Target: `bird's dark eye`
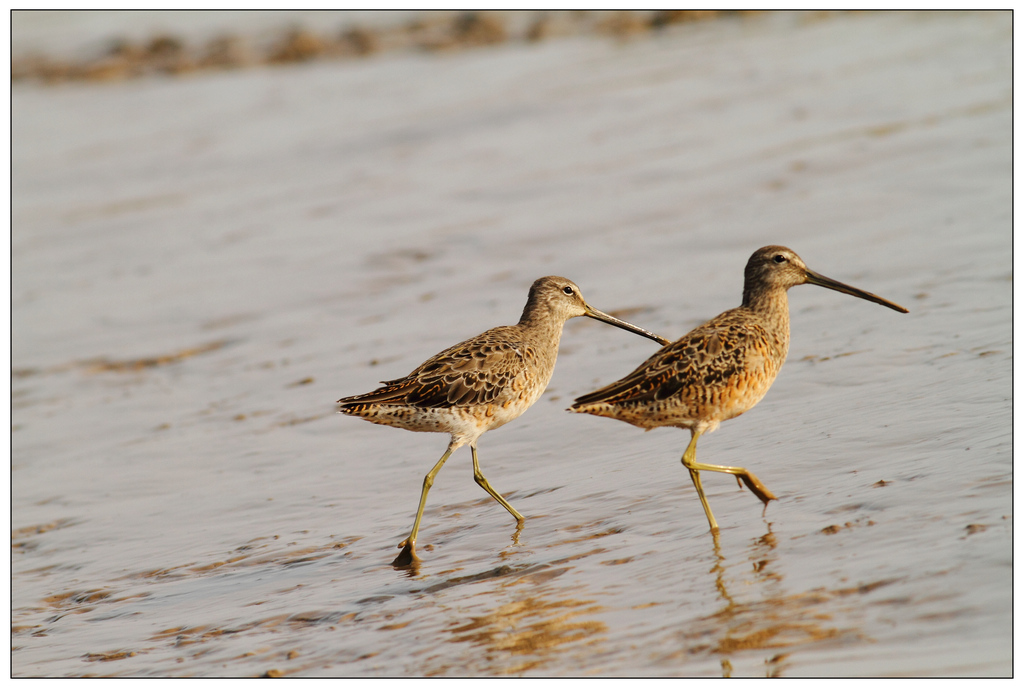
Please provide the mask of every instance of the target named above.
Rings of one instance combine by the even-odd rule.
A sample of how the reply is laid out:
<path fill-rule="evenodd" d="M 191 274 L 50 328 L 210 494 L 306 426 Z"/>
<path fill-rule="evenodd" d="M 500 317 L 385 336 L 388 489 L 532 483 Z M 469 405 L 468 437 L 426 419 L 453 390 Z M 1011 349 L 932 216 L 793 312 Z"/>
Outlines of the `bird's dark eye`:
<path fill-rule="evenodd" d="M 574 293 L 572 287 L 568 286 L 567 286 L 563 288 L 563 292 L 567 295 L 571 295 Z"/>
<path fill-rule="evenodd" d="M 773 257 L 774 262 L 779 263 L 783 263 L 787 260 L 785 256 L 781 254 L 778 254 Z"/>

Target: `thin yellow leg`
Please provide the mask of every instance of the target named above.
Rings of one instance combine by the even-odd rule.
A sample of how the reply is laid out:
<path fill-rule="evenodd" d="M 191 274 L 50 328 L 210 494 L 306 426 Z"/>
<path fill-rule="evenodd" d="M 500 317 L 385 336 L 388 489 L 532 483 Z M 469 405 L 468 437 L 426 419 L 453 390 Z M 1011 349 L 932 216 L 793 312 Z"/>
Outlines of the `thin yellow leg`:
<path fill-rule="evenodd" d="M 717 535 L 718 531 L 718 526 L 705 496 L 698 471 L 690 469 L 689 473 L 705 511 L 710 527 L 712 533 Z"/>
<path fill-rule="evenodd" d="M 473 459 L 474 477 L 475 481 L 493 497 L 497 501 L 508 510 L 511 515 L 515 518 L 520 526 L 524 523 L 524 517 L 514 508 L 496 491 L 491 487 L 480 469 L 478 459 L 477 450 L 475 443 L 470 445 Z"/>
<path fill-rule="evenodd" d="M 701 433 L 693 431 L 691 440 L 682 458 L 682 463 L 689 471 L 690 476 L 700 499 L 713 534 L 718 532 L 718 528 L 717 524 L 703 490 L 698 470 L 693 468 L 697 441 Z"/>
<path fill-rule="evenodd" d="M 429 490 L 433 483 L 436 475 L 453 452 L 459 445 L 452 440 L 443 456 L 425 476 L 418 508 L 414 523 L 410 536 L 398 546 L 404 549 L 392 563 L 393 566 L 409 566 L 420 560 L 415 551 L 415 544 Z"/>
<path fill-rule="evenodd" d="M 695 460 L 697 440 L 701 433 L 692 430 L 692 439 L 682 458 L 683 465 L 688 469 L 704 508 L 713 533 L 717 530 L 717 525 L 703 491 L 699 475 L 699 470 L 706 470 L 731 474 L 741 481 L 766 505 L 771 500 L 776 499 L 775 495 L 752 473 L 743 467 L 724 466 L 699 463 Z"/>
<path fill-rule="evenodd" d="M 773 493 L 751 472 L 746 469 L 741 467 L 723 466 L 698 463 L 694 462 L 687 466 L 692 470 L 706 470 L 732 474 L 740 480 L 766 505 L 771 500 L 777 499 Z"/>

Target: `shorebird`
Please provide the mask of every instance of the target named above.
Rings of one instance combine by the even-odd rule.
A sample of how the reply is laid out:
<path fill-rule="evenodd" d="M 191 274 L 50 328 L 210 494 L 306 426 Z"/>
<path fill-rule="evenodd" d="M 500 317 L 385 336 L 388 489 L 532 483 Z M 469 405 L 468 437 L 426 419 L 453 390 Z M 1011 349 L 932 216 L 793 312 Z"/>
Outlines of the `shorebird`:
<path fill-rule="evenodd" d="M 375 423 L 420 432 L 445 432 L 451 437 L 444 455 L 425 476 L 416 517 L 409 537 L 398 545 L 403 550 L 393 562 L 393 566 L 408 567 L 418 561 L 415 545 L 428 493 L 435 477 L 451 454 L 466 443 L 471 447 L 475 481 L 513 516 L 520 527 L 525 519 L 488 482 L 480 469 L 476 442 L 483 433 L 512 421 L 523 413 L 541 396 L 552 377 L 564 322 L 572 317 L 586 316 L 652 339 L 664 345 L 670 341 L 592 308 L 583 298 L 577 285 L 564 277 L 550 276 L 538 279 L 533 284 L 520 320 L 516 325 L 496 327 L 436 354 L 406 376 L 380 383 L 384 386 L 372 392 L 340 399 L 340 413 L 360 417 Z"/>
<path fill-rule="evenodd" d="M 740 467 L 696 463 L 696 442 L 701 435 L 716 430 L 720 423 L 750 410 L 765 396 L 787 357 L 789 342 L 789 319 L 787 290 L 795 285 L 812 284 L 866 299 L 906 314 L 907 309 L 880 297 L 823 276 L 809 269 L 795 252 L 783 246 L 766 246 L 753 253 L 746 266 L 742 306 L 725 312 L 692 330 L 685 336 L 659 350 L 633 372 L 618 381 L 576 399 L 568 411 L 615 418 L 647 430 L 664 426 L 689 429 L 692 438 L 682 457 L 703 506 L 712 532 L 717 533 L 718 527 L 702 488 L 699 470 L 730 473 L 743 482 L 766 505 L 775 497 L 752 472 Z"/>

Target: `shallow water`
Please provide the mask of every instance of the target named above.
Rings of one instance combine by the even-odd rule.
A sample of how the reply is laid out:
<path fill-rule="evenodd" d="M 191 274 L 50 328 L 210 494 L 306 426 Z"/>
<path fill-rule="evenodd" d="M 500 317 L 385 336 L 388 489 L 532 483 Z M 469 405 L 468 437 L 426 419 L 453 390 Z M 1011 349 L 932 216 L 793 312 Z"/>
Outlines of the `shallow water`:
<path fill-rule="evenodd" d="M 1010 675 L 1012 671 L 1011 228 L 1011 27 L 1009 14 L 855 14 L 815 21 L 789 15 L 700 24 L 625 43 L 594 37 L 438 55 L 392 55 L 361 61 L 99 85 L 17 86 L 13 91 L 12 673 L 27 675 L 755 675 Z M 444 451 L 445 436 L 402 432 L 334 414 L 333 400 L 399 376 L 449 344 L 518 317 L 533 279 L 556 273 L 575 279 L 592 305 L 672 338 L 740 301 L 743 264 L 754 249 L 769 242 L 791 246 L 817 271 L 904 304 L 907 316 L 830 291 L 802 286 L 791 291 L 792 340 L 789 361 L 763 403 L 700 441 L 702 461 L 749 467 L 780 497 L 766 509 L 725 475 L 703 478 L 722 531 L 716 543 L 680 461 L 689 434 L 668 428 L 647 433 L 607 419 L 563 413 L 574 397 L 627 373 L 657 348 L 654 343 L 590 321 L 568 322 L 556 373 L 544 397 L 519 420 L 481 438 L 479 457 L 488 479 L 527 517 L 523 530 L 473 482 L 469 450 L 456 452 L 432 488 L 419 541 L 424 564 L 414 573 L 388 566 L 409 529 L 424 474 Z"/>

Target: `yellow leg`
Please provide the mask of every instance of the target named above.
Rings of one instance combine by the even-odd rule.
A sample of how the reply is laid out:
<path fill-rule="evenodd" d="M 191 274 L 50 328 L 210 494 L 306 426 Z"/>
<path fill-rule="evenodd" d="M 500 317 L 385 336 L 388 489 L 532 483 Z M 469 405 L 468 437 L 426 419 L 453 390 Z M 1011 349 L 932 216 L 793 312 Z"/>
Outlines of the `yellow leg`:
<path fill-rule="evenodd" d="M 694 463 L 697 440 L 700 436 L 699 432 L 693 431 L 691 440 L 682 458 L 683 465 L 687 468 L 706 514 L 712 534 L 717 534 L 718 530 L 717 524 L 703 490 L 698 470 L 692 467 Z"/>
<path fill-rule="evenodd" d="M 470 445 L 473 459 L 474 477 L 475 481 L 493 497 L 497 501 L 508 510 L 511 515 L 515 518 L 520 526 L 524 523 L 524 517 L 514 508 L 497 492 L 491 487 L 480 469 L 478 459 L 477 450 L 475 443 Z"/>
<path fill-rule="evenodd" d="M 425 476 L 418 509 L 410 536 L 398 546 L 404 549 L 392 563 L 393 566 L 409 566 L 420 560 L 415 551 L 415 544 L 428 493 L 436 475 L 453 452 L 459 445 L 452 440 L 443 456 Z"/>
<path fill-rule="evenodd" d="M 741 481 L 766 505 L 771 500 L 776 498 L 753 473 L 742 467 L 723 466 L 699 463 L 695 460 L 697 440 L 701 433 L 696 431 L 692 431 L 691 441 L 682 458 L 682 463 L 689 471 L 709 521 L 713 533 L 717 530 L 717 525 L 705 496 L 700 482 L 699 471 L 706 470 L 731 474 Z"/>

